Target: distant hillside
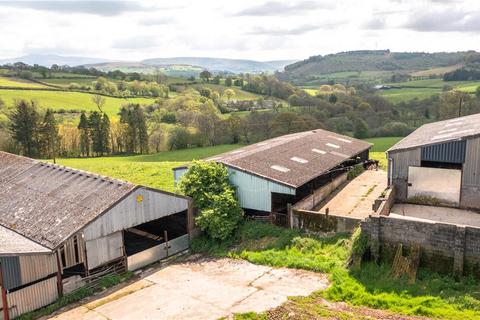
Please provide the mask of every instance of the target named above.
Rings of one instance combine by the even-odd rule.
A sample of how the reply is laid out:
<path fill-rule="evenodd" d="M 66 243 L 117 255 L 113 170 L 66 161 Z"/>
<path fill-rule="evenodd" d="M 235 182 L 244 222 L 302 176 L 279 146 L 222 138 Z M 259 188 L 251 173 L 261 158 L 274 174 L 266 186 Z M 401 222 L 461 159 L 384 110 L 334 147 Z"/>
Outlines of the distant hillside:
<path fill-rule="evenodd" d="M 294 63 L 285 67 L 285 71 L 279 74 L 279 78 L 297 83 L 311 81 L 317 78 L 321 78 L 328 74 L 354 72 L 363 72 L 392 73 L 396 72 L 401 73 L 411 73 L 434 68 L 442 68 L 462 64 L 468 56 L 476 53 L 473 51 L 449 53 L 443 52 L 435 53 L 413 52 L 392 52 L 389 50 L 363 50 L 359 51 L 354 51 L 344 52 L 322 56 L 313 56 L 305 60 Z"/>
<path fill-rule="evenodd" d="M 89 64 L 83 65 L 86 67 L 92 67 L 101 71 L 107 72 L 112 71 L 118 70 L 126 73 L 139 72 L 137 73 L 151 74 L 156 71 L 159 71 L 168 76 L 175 77 L 183 77 L 198 76 L 199 73 L 205 69 L 197 66 L 185 65 L 151 65 L 140 62 L 106 62 L 108 63 Z"/>
<path fill-rule="evenodd" d="M 81 57 L 71 56 L 67 56 L 40 54 L 34 54 L 14 58 L 6 59 L 0 59 L 0 65 L 18 62 L 22 62 L 31 65 L 37 64 L 43 66 L 50 67 L 54 64 L 61 65 L 77 66 L 81 65 L 88 64 L 102 63 L 111 61 L 111 60 L 99 58 Z"/>
<path fill-rule="evenodd" d="M 142 63 L 149 65 L 186 65 L 197 66 L 212 71 L 225 71 L 235 73 L 250 73 L 269 72 L 282 71 L 285 66 L 294 62 L 293 60 L 266 61 L 266 62 L 250 60 L 201 57 L 175 57 L 171 58 L 156 58 L 143 60 Z"/>

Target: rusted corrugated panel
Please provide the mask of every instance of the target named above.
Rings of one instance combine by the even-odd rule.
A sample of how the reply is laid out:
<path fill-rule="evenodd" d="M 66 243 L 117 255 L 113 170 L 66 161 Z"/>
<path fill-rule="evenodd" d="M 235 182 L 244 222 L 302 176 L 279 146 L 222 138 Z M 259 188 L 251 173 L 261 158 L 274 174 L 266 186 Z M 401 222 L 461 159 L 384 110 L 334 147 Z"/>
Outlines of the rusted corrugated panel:
<path fill-rule="evenodd" d="M 47 305 L 53 302 L 58 298 L 57 283 L 56 277 L 53 277 L 35 284 L 7 294 L 7 299 L 9 306 L 11 318 L 14 318 Z"/>
<path fill-rule="evenodd" d="M 143 187 L 136 190 L 129 195 L 104 214 L 87 226 L 84 230 L 84 236 L 86 241 L 100 238 L 112 233 L 139 225 L 143 223 L 155 220 L 165 216 L 180 212 L 188 209 L 188 201 L 186 198 L 171 194 L 159 192 Z"/>
<path fill-rule="evenodd" d="M 9 180 L 0 180 L 0 224 L 50 249 L 54 249 L 64 241 L 133 190 L 135 185 L 125 182 L 81 171 L 39 162 L 29 163 L 29 159 L 5 153 L 0 153 L 0 169 L 6 166 L 13 167 L 9 172 Z M 19 167 L 15 167 L 15 158 Z"/>
<path fill-rule="evenodd" d="M 393 179 L 408 179 L 408 166 L 421 166 L 421 153 L 420 148 L 415 148 L 417 149 L 412 149 L 399 151 L 395 152 L 389 152 L 388 157 L 393 158 L 393 172 L 392 170 Z"/>
<path fill-rule="evenodd" d="M 264 141 L 206 159 L 208 161 L 214 161 L 222 163 L 236 169 L 249 173 L 292 187 L 298 187 L 370 148 L 371 144 L 364 141 L 321 129 L 308 131 L 286 135 Z"/>
<path fill-rule="evenodd" d="M 480 138 L 476 138 L 474 139 L 468 139 L 466 149 L 466 157 L 465 162 L 463 168 L 463 173 L 462 184 L 466 186 L 480 186 Z"/>
<path fill-rule="evenodd" d="M 57 263 L 55 254 L 50 254 L 48 255 L 23 255 L 19 256 L 19 259 L 21 275 L 22 284 L 25 284 L 41 279 L 57 272 Z"/>
<path fill-rule="evenodd" d="M 416 148 L 416 147 L 437 144 L 473 136 L 480 135 L 480 113 L 468 116 L 460 117 L 448 120 L 435 122 L 434 123 L 426 124 L 422 126 L 390 148 L 388 151 Z"/>
<path fill-rule="evenodd" d="M 20 265 L 19 258 L 18 256 L 0 256 L 0 260 L 2 271 L 4 282 L 4 287 L 8 290 L 22 285 Z"/>
<path fill-rule="evenodd" d="M 118 258 L 123 255 L 123 238 L 122 233 L 123 232 L 119 231 L 104 237 L 85 242 L 87 254 L 88 268 L 91 269 L 95 268 L 101 265 Z"/>

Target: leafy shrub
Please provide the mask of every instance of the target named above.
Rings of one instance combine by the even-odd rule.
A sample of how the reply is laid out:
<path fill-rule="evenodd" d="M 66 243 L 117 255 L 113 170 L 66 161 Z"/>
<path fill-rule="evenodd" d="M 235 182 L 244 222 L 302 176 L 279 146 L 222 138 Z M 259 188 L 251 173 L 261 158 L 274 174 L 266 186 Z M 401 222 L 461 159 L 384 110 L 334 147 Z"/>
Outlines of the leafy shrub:
<path fill-rule="evenodd" d="M 242 216 L 242 212 L 235 198 L 232 190 L 227 190 L 220 194 L 213 194 L 211 197 L 211 203 L 208 208 L 202 210 L 200 215 L 196 219 L 196 221 L 201 230 L 207 232 L 208 235 L 213 238 L 222 240 L 228 238 L 235 231 Z"/>
<path fill-rule="evenodd" d="M 222 240 L 228 238 L 237 228 L 242 216 L 242 212 L 235 198 L 235 190 L 229 180 L 229 175 L 227 170 L 223 165 L 211 162 L 194 161 L 190 168 L 182 178 L 179 185 L 180 190 L 187 195 L 193 198 L 195 206 L 199 208 L 201 212 L 196 219 L 198 226 L 212 238 Z"/>
<path fill-rule="evenodd" d="M 365 171 L 364 167 L 361 165 L 356 165 L 348 172 L 347 177 L 350 181 L 351 180 L 355 178 L 361 174 Z"/>

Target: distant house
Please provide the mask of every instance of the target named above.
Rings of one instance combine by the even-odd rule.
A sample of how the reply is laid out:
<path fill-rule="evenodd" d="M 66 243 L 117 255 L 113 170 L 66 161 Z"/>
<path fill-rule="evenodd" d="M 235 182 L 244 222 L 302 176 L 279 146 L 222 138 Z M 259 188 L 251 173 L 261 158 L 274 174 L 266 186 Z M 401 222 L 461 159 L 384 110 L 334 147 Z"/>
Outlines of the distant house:
<path fill-rule="evenodd" d="M 214 161 L 225 165 L 230 173 L 230 180 L 237 188 L 237 195 L 240 205 L 248 214 L 259 215 L 266 215 L 272 212 L 285 214 L 287 210 L 287 204 L 293 204 L 309 195 L 317 189 L 328 184 L 337 177 L 345 173 L 351 166 L 368 160 L 371 145 L 367 142 L 321 129 L 317 129 L 278 137 L 243 147 L 239 149 L 206 159 L 206 161 Z M 174 169 L 174 177 L 177 182 L 189 167 L 183 166 Z"/>
<path fill-rule="evenodd" d="M 467 208 L 480 209 L 480 114 L 472 115 L 424 125 L 389 149 L 387 152 L 389 164 L 389 184 L 396 186 L 396 200 L 403 201 L 415 197 L 432 197 L 451 205 Z"/>
<path fill-rule="evenodd" d="M 13 318 L 51 303 L 66 291 L 71 290 L 100 275 L 127 270 L 133 270 L 188 248 L 189 233 L 192 223 L 190 199 L 185 197 L 82 171 L 42 162 L 0 151 L 0 256 L 1 280 L 0 319 L 5 319 L 7 309 L 9 316 Z"/>

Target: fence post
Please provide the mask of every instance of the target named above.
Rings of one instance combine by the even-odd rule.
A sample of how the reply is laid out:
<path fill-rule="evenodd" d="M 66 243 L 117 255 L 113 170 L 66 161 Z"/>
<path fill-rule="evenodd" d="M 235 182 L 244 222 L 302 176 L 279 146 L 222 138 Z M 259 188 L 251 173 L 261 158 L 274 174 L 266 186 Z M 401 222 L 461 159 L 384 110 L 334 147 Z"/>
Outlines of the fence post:
<path fill-rule="evenodd" d="M 289 203 L 287 203 L 287 228 L 293 229 L 293 222 L 292 209 L 292 205 Z"/>
<path fill-rule="evenodd" d="M 7 297 L 3 275 L 2 263 L 0 261 L 0 282 L 1 296 L 3 307 L 3 319 L 6 320 L 10 320 L 9 314 L 9 310 Z"/>

